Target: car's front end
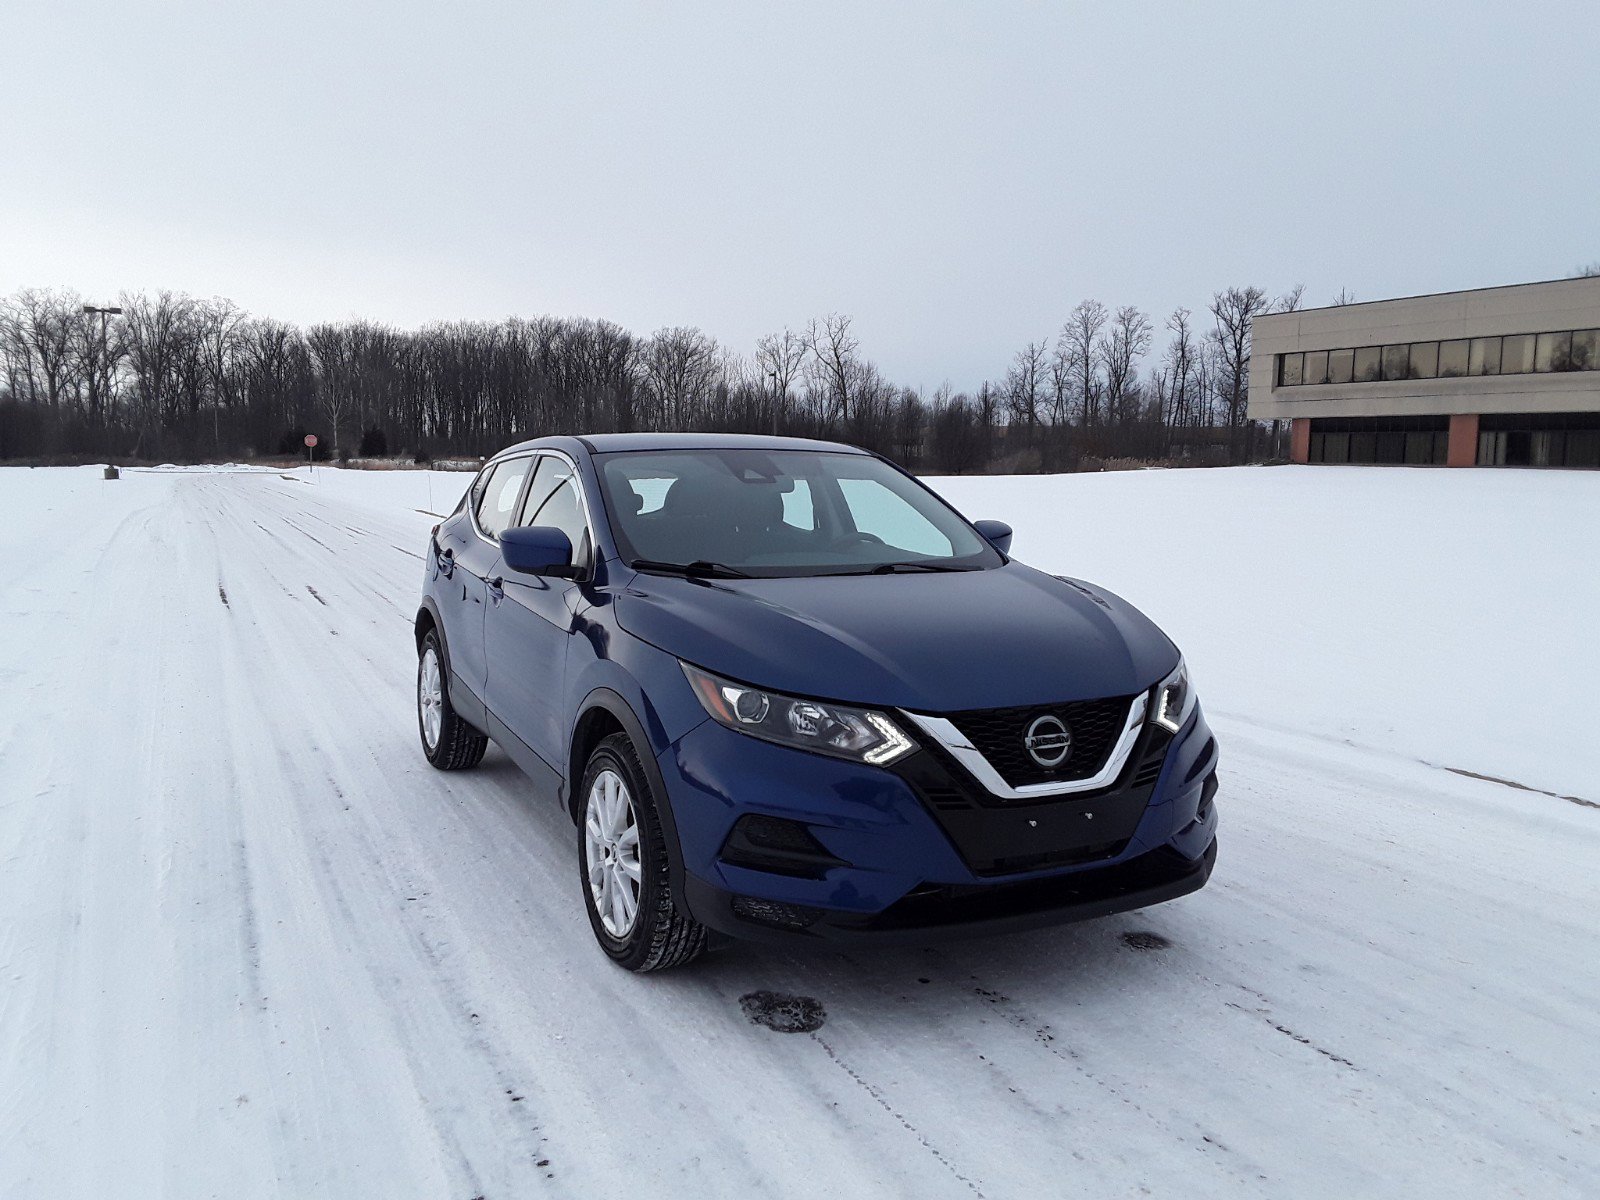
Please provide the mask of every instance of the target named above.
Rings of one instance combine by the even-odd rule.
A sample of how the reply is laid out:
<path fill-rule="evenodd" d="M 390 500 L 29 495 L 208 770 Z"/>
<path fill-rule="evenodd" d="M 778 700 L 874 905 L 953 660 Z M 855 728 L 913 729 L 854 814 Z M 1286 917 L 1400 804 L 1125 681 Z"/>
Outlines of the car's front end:
<path fill-rule="evenodd" d="M 1010 558 L 1008 527 L 969 524 L 926 487 L 879 458 L 838 447 L 777 442 L 716 447 L 600 448 L 594 465 L 621 576 L 609 608 L 648 714 L 642 714 L 674 832 L 677 898 L 699 924 L 739 937 L 916 939 L 1089 918 L 1167 900 L 1203 886 L 1215 861 L 1217 749 L 1176 646 L 1135 607 L 1099 587 L 1038 571 Z"/>
<path fill-rule="evenodd" d="M 776 693 L 687 666 L 684 673 L 708 717 L 664 749 L 658 758 L 680 832 L 684 900 L 699 922 L 735 937 L 917 940 L 1071 921 L 1142 907 L 1195 891 L 1208 879 L 1216 852 L 1217 747 L 1181 666 L 1132 694 L 939 712 L 847 705 Z M 837 745 L 811 745 L 795 729 L 835 734 Z"/>

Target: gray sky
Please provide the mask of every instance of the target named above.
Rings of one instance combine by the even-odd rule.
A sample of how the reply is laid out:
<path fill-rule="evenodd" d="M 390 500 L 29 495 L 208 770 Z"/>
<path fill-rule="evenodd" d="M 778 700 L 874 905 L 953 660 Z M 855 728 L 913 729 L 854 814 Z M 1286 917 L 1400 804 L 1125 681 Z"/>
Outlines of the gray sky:
<path fill-rule="evenodd" d="M 1160 319 L 1180 302 L 1198 311 L 1217 287 L 1253 282 L 1275 293 L 1303 281 L 1312 305 L 1347 287 L 1362 299 L 1563 276 L 1600 256 L 1600 20 L 1592 3 L 981 3 L 472 4 L 186 3 L 9 0 L 0 16 L 0 286 L 72 285 L 94 298 L 161 286 L 232 298 L 251 311 L 306 323 L 355 315 L 399 323 L 546 312 L 608 317 L 638 331 L 692 323 L 746 353 L 758 335 L 834 310 L 854 314 L 865 351 L 895 380 L 928 387 L 997 378 L 1023 342 L 1053 334 L 1077 299 L 1139 304 Z"/>

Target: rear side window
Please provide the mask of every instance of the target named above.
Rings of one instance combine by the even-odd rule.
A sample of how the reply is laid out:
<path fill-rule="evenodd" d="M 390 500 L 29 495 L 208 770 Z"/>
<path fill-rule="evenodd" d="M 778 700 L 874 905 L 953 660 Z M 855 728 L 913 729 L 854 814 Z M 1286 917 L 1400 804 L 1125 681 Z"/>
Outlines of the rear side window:
<path fill-rule="evenodd" d="M 489 469 L 475 509 L 479 528 L 488 537 L 496 539 L 503 530 L 511 525 L 523 484 L 532 460 L 527 457 L 503 460 Z"/>

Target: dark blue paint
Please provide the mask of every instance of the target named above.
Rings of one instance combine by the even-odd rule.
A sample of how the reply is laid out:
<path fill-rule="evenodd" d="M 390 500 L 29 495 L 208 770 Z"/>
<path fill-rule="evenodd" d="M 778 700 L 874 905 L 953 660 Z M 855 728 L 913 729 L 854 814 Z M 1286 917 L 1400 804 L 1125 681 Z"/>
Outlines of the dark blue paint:
<path fill-rule="evenodd" d="M 1012 526 L 997 520 L 978 520 L 973 523 L 973 527 L 999 551 L 1003 554 L 1009 554 L 1013 536 Z"/>
<path fill-rule="evenodd" d="M 878 708 L 936 713 L 1131 695 L 1153 688 L 1179 663 L 1178 651 L 1150 620 L 1105 589 L 1045 574 L 1015 561 L 970 572 L 724 580 L 636 572 L 618 559 L 592 456 L 622 450 L 740 446 L 848 450 L 831 444 L 714 435 L 627 434 L 539 439 L 506 453 L 560 452 L 575 464 L 594 520 L 592 562 L 576 579 L 547 573 L 573 561 L 573 546 L 559 529 L 509 529 L 498 544 L 479 533 L 464 501 L 438 528 L 426 566 L 425 606 L 443 628 L 453 697 L 462 713 L 483 711 L 490 730 L 535 779 L 555 780 L 567 801 L 583 768 L 572 748 L 585 713 L 598 705 L 621 715 L 664 788 L 676 888 L 699 898 L 737 893 L 849 913 L 876 914 L 922 885 L 979 886 L 1074 874 L 1077 866 L 1003 877 L 975 875 L 913 788 L 896 771 L 809 753 L 743 736 L 710 721 L 688 685 L 678 660 L 772 690 Z M 1199 708 L 1167 751 L 1164 767 L 1135 833 L 1116 864 L 1165 847 L 1197 863 L 1215 841 L 1216 805 L 1197 815 L 1203 781 L 1215 769 L 1216 747 Z M 752 811 L 803 821 L 827 850 L 849 864 L 813 880 L 725 864 L 717 857 L 735 819 Z M 976 527 L 1002 554 L 1009 553 L 1010 528 L 995 520 Z M 700 920 L 728 929 L 726 915 L 695 908 Z"/>
<path fill-rule="evenodd" d="M 500 547 L 505 565 L 510 570 L 532 574 L 549 573 L 552 569 L 567 568 L 572 564 L 573 548 L 568 535 L 558 528 L 531 526 L 504 530 L 500 537 Z"/>

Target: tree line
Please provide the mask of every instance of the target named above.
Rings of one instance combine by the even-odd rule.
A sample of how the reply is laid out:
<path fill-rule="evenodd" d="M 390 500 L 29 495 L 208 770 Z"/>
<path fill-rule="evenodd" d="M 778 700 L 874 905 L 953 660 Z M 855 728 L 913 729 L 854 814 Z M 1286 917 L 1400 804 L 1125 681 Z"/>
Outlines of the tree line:
<path fill-rule="evenodd" d="M 359 319 L 304 327 L 247 314 L 232 302 L 167 291 L 123 294 L 111 311 L 89 306 L 71 290 L 24 289 L 0 300 L 0 459 L 213 459 L 298 454 L 306 432 L 319 435 L 319 456 L 478 457 L 516 440 L 553 433 L 665 430 L 774 433 L 849 441 L 927 471 L 1071 470 L 1112 459 L 1246 461 L 1282 452 L 1278 435 L 1246 417 L 1251 323 L 1262 313 L 1299 307 L 1301 288 L 1274 300 L 1256 286 L 1217 291 L 1201 316 L 1181 307 L 1165 319 L 1160 354 L 1151 317 L 1136 307 L 1080 302 L 1055 333 L 1023 346 L 1001 377 L 967 394 L 942 387 L 929 396 L 888 379 L 862 351 L 850 316 L 833 314 L 759 339 L 750 355 L 739 354 L 697 328 L 674 326 L 642 337 L 606 320 L 550 316 L 433 324 L 411 331 Z"/>

